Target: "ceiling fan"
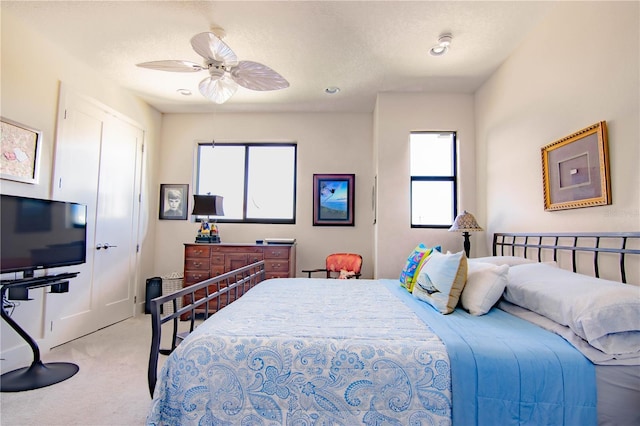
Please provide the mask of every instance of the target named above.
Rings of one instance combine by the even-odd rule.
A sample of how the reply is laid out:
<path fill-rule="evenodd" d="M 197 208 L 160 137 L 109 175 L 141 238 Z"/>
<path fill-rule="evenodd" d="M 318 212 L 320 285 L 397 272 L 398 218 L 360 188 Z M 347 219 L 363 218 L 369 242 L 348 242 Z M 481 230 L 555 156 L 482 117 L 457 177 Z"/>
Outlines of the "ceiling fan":
<path fill-rule="evenodd" d="M 192 37 L 191 44 L 196 53 L 204 58 L 204 65 L 184 60 L 163 60 L 140 63 L 136 66 L 150 69 L 174 72 L 196 72 L 208 69 L 209 76 L 199 83 L 199 90 L 203 96 L 218 104 L 224 103 L 237 91 L 238 85 L 251 90 L 262 91 L 278 90 L 289 87 L 288 81 L 278 73 L 267 66 L 258 62 L 248 61 L 239 61 L 236 55 L 221 39 L 224 35 L 224 30 L 215 28 L 210 32 L 203 32 Z"/>

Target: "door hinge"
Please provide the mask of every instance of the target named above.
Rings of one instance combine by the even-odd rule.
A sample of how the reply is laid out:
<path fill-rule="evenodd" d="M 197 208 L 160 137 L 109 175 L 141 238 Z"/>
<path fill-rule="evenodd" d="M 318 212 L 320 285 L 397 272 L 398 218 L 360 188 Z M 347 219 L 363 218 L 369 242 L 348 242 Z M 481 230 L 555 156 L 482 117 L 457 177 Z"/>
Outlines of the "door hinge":
<path fill-rule="evenodd" d="M 64 119 L 67 119 L 67 111 L 65 108 L 64 115 Z"/>
<path fill-rule="evenodd" d="M 53 330 L 53 321 L 51 321 L 50 324 L 50 332 L 54 331 Z"/>
<path fill-rule="evenodd" d="M 144 153 L 144 150 L 145 146 L 143 143 L 141 147 L 141 152 Z"/>
<path fill-rule="evenodd" d="M 137 303 L 137 296 L 134 296 L 134 304 Z"/>
<path fill-rule="evenodd" d="M 140 247 L 138 243 L 136 246 L 136 252 L 137 254 L 140 250 Z"/>

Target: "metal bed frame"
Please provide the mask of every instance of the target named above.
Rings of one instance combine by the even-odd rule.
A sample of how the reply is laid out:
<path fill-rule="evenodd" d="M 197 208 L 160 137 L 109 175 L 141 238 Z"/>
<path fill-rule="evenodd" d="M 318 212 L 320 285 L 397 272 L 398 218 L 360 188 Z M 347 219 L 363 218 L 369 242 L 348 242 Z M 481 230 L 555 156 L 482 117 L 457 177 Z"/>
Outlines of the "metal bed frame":
<path fill-rule="evenodd" d="M 239 298 L 256 285 L 265 279 L 265 261 L 259 261 L 179 290 L 150 300 L 150 308 L 152 328 L 152 335 L 148 369 L 148 381 L 149 389 L 152 399 L 157 379 L 157 369 L 159 354 L 168 355 L 176 348 L 178 343 L 195 329 L 196 309 L 204 310 L 203 318 L 207 318 L 221 308 Z M 173 326 L 170 349 L 160 349 L 162 325 L 170 321 L 174 322 Z M 184 314 L 184 318 L 189 317 L 189 331 L 178 333 L 178 321 Z M 173 304 L 173 312 L 164 315 L 161 307 L 167 303 Z M 183 300 L 188 303 L 178 309 L 178 300 Z M 196 292 L 204 290 L 204 296 L 196 299 Z M 211 309 L 213 303 L 215 308 Z"/>
<path fill-rule="evenodd" d="M 600 232 L 598 233 L 495 233 L 493 237 L 493 256 L 500 255 L 506 255 L 517 256 L 527 258 L 533 250 L 538 262 L 544 261 L 543 253 L 552 252 L 554 262 L 559 260 L 559 254 L 569 252 L 571 260 L 571 267 L 574 272 L 578 272 L 577 263 L 577 253 L 582 252 L 593 253 L 593 266 L 592 273 L 594 277 L 600 278 L 600 268 L 601 254 L 606 253 L 617 255 L 619 263 L 620 281 L 627 284 L 627 277 L 625 261 L 627 255 L 640 255 L 640 248 L 629 248 L 629 246 L 640 247 L 640 232 Z M 606 241 L 606 246 L 602 245 Z"/>

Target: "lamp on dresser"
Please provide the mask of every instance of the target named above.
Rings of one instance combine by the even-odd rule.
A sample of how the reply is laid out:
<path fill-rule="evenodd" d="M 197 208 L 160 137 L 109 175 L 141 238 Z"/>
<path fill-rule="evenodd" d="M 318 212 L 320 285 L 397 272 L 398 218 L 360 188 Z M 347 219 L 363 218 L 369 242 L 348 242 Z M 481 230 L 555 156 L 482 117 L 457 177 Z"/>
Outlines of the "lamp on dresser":
<path fill-rule="evenodd" d="M 465 210 L 462 214 L 458 215 L 455 219 L 453 224 L 448 231 L 463 232 L 464 242 L 464 247 L 465 253 L 468 259 L 470 252 L 470 239 L 469 241 L 470 232 L 483 231 L 483 228 L 480 227 L 473 215 Z"/>
<path fill-rule="evenodd" d="M 207 216 L 207 219 L 202 219 L 195 241 L 197 243 L 220 243 L 219 231 L 214 219 L 212 222 L 210 216 L 224 216 L 223 205 L 223 197 L 218 195 L 194 195 L 194 205 L 192 215 L 199 216 Z"/>

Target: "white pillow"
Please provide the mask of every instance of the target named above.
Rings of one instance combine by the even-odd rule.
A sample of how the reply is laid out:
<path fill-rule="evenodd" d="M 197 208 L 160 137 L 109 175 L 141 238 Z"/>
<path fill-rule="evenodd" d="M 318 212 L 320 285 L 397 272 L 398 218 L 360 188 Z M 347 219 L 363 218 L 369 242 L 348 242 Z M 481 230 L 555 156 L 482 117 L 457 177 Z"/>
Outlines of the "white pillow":
<path fill-rule="evenodd" d="M 535 312 L 569 328 L 592 346 L 608 354 L 614 355 L 619 354 L 640 353 L 640 287 L 582 275 L 541 263 L 511 266 L 508 275 L 508 281 L 504 297 L 508 301 Z"/>
<path fill-rule="evenodd" d="M 507 284 L 507 275 L 509 270 L 509 266 L 505 264 L 500 266 L 488 263 L 474 262 L 468 262 L 467 280 L 460 299 L 462 306 L 473 315 L 483 315 L 487 313 L 501 297 Z"/>
<path fill-rule="evenodd" d="M 496 265 L 505 265 L 512 266 L 516 265 L 532 263 L 537 263 L 533 260 L 515 256 L 487 256 L 489 257 L 470 258 L 468 263 L 490 263 Z"/>

